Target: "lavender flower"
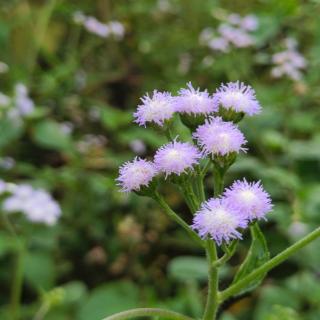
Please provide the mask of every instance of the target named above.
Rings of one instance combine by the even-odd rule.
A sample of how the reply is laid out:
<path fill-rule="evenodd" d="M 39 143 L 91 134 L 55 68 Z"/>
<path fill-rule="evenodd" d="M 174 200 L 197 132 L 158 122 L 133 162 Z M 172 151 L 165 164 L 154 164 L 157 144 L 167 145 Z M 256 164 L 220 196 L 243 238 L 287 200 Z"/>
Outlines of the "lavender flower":
<path fill-rule="evenodd" d="M 12 193 L 9 197 L 4 200 L 3 205 L 3 210 L 9 212 L 20 212 L 24 214 L 29 221 L 35 222 L 44 223 L 48 225 L 54 225 L 57 221 L 61 214 L 61 209 L 57 202 L 52 198 L 50 194 L 43 190 L 35 189 L 29 185 L 22 184 L 20 185 L 12 185 L 6 189 Z"/>
<path fill-rule="evenodd" d="M 199 126 L 193 136 L 198 142 L 202 149 L 205 154 L 219 155 L 223 156 L 233 152 L 239 153 L 241 151 L 245 151 L 246 149 L 242 147 L 246 142 L 246 139 L 238 127 L 231 122 L 224 122 L 221 117 L 210 117 L 203 125 Z"/>
<path fill-rule="evenodd" d="M 236 229 L 241 228 L 245 228 L 247 225 L 247 221 L 244 216 L 240 214 L 240 212 L 236 210 L 222 199 L 215 199 L 213 198 L 204 203 L 203 203 L 199 211 L 197 211 L 194 217 L 193 222 L 192 228 L 198 231 L 199 235 L 203 238 L 210 237 L 219 245 L 224 241 L 227 243 L 234 239 L 241 239 L 241 233 Z"/>
<path fill-rule="evenodd" d="M 261 107 L 255 96 L 255 92 L 252 87 L 241 82 L 237 81 L 238 82 L 231 82 L 225 85 L 223 83 L 217 90 L 213 97 L 214 102 L 216 107 L 220 106 L 226 109 L 232 109 L 237 112 L 243 112 L 250 116 L 257 114 L 261 112 Z"/>
<path fill-rule="evenodd" d="M 242 182 L 238 180 L 234 182 L 232 186 L 224 192 L 225 201 L 237 209 L 244 214 L 246 218 L 250 221 L 257 219 L 261 219 L 265 217 L 266 213 L 270 212 L 272 208 L 271 200 L 269 194 L 265 191 L 261 185 L 260 181 L 256 182 L 248 183 L 245 178 Z"/>
<path fill-rule="evenodd" d="M 123 192 L 140 191 L 141 187 L 150 185 L 149 184 L 156 175 L 157 171 L 153 163 L 137 157 L 131 162 L 127 162 L 122 165 L 119 170 L 119 177 L 117 178 L 118 184 L 121 188 L 122 193 Z"/>
<path fill-rule="evenodd" d="M 109 26 L 99 21 L 94 17 L 88 17 L 84 20 L 83 24 L 86 29 L 86 30 L 99 36 L 105 38 L 109 36 L 110 32 Z"/>
<path fill-rule="evenodd" d="M 123 24 L 118 21 L 110 21 L 107 23 L 103 23 L 96 19 L 95 17 L 91 16 L 86 16 L 83 12 L 79 11 L 75 11 L 73 15 L 73 20 L 76 24 L 83 25 L 86 30 L 103 38 L 107 38 L 112 35 L 113 36 L 118 40 L 120 40 L 124 37 L 125 31 Z"/>
<path fill-rule="evenodd" d="M 207 90 L 201 92 L 199 88 L 194 89 L 190 81 L 187 85 L 187 89 L 181 89 L 179 92 L 179 96 L 174 98 L 175 110 L 182 113 L 193 114 L 208 114 L 217 111 L 217 107 L 213 103 L 212 99 L 207 91 Z"/>
<path fill-rule="evenodd" d="M 146 126 L 146 122 L 153 122 L 160 126 L 163 126 L 165 120 L 169 119 L 173 116 L 174 110 L 173 98 L 170 93 L 166 92 L 159 92 L 155 89 L 151 98 L 147 93 L 144 97 L 140 98 L 143 103 L 139 105 L 136 112 L 134 114 L 136 124 L 137 122 L 141 126 Z"/>
<path fill-rule="evenodd" d="M 27 88 L 24 84 L 20 83 L 17 83 L 15 87 L 15 97 L 14 102 L 18 113 L 22 116 L 26 116 L 30 114 L 34 111 L 35 106 L 33 100 L 29 97 L 29 93 Z"/>
<path fill-rule="evenodd" d="M 161 147 L 156 153 L 154 158 L 154 162 L 156 167 L 159 172 L 163 172 L 167 176 L 173 173 L 179 175 L 184 172 L 188 169 L 193 169 L 193 166 L 197 164 L 199 159 L 201 158 L 201 153 L 196 147 L 189 143 L 178 142 L 175 140 Z"/>
<path fill-rule="evenodd" d="M 201 32 L 200 37 L 200 43 L 206 45 L 210 48 L 217 51 L 224 52 L 229 52 L 232 47 L 241 48 L 248 47 L 254 45 L 256 41 L 254 37 L 250 33 L 258 28 L 259 23 L 258 18 L 254 15 L 248 15 L 242 18 L 239 14 L 233 13 L 228 16 L 225 22 L 219 25 L 216 31 L 210 28 L 206 28 Z"/>
<path fill-rule="evenodd" d="M 272 61 L 274 65 L 271 71 L 271 73 L 274 78 L 278 78 L 286 76 L 295 81 L 301 80 L 302 76 L 302 70 L 306 68 L 307 64 L 306 60 L 297 50 L 297 42 L 291 38 L 287 38 L 285 42 L 286 49 L 277 53 L 272 56 Z"/>
<path fill-rule="evenodd" d="M 258 29 L 259 25 L 259 21 L 257 17 L 258 16 L 252 15 L 254 14 L 250 14 L 246 16 L 245 16 L 240 23 L 241 28 L 248 31 L 254 31 Z"/>

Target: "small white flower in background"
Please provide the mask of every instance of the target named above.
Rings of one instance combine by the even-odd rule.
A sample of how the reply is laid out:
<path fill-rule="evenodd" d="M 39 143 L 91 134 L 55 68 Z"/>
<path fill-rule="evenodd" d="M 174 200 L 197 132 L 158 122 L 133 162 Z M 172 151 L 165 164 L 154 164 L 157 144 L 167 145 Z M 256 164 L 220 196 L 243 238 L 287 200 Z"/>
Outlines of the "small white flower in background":
<path fill-rule="evenodd" d="M 71 122 L 66 121 L 62 123 L 61 122 L 60 127 L 62 132 L 69 135 L 70 134 L 73 132 L 74 128 L 74 124 Z"/>
<path fill-rule="evenodd" d="M 158 0 L 156 6 L 158 11 L 165 13 L 172 11 L 173 7 L 172 9 L 172 3 L 168 0 Z"/>
<path fill-rule="evenodd" d="M 123 24 L 118 21 L 113 20 L 107 23 L 103 23 L 99 21 L 99 20 L 92 16 L 86 16 L 82 11 L 76 11 L 73 15 L 73 20 L 76 24 L 84 26 L 86 30 L 103 38 L 107 38 L 111 36 L 118 40 L 120 40 L 124 37 L 125 33 L 125 29 Z"/>
<path fill-rule="evenodd" d="M 307 62 L 305 58 L 298 52 L 297 48 L 298 44 L 296 40 L 292 38 L 288 38 L 284 40 L 285 49 L 274 54 L 272 57 L 273 69 L 272 67 L 271 73 L 272 77 L 276 78 L 287 77 L 295 81 L 301 80 L 302 76 L 302 70 L 306 68 Z"/>
<path fill-rule="evenodd" d="M 2 157 L 4 158 L 0 158 L 0 168 L 5 170 L 9 170 L 13 168 L 14 167 L 16 163 L 14 159 L 10 157 Z"/>
<path fill-rule="evenodd" d="M 142 140 L 138 139 L 133 139 L 135 140 L 130 141 L 129 145 L 132 151 L 138 155 L 142 155 L 145 154 L 146 150 L 146 146 Z"/>
<path fill-rule="evenodd" d="M 52 225 L 56 224 L 57 220 L 61 215 L 61 209 L 58 203 L 54 200 L 50 194 L 45 191 L 40 189 L 36 189 L 31 186 L 26 184 L 22 184 L 18 185 L 10 184 L 0 181 L 0 193 L 7 191 L 12 194 L 3 201 L 2 208 L 5 212 L 11 213 L 14 212 L 20 212 L 24 214 L 29 221 L 43 223 L 48 225 Z"/>
<path fill-rule="evenodd" d="M 86 17 L 82 11 L 77 11 L 73 13 L 73 21 L 77 24 L 83 24 L 86 18 Z"/>
<path fill-rule="evenodd" d="M 100 22 L 94 17 L 87 17 L 83 24 L 86 29 L 86 30 L 99 36 L 105 38 L 110 34 L 110 30 L 108 26 L 107 25 Z"/>
<path fill-rule="evenodd" d="M 246 16 L 242 17 L 238 14 L 234 13 L 226 17 L 225 22 L 220 24 L 216 30 L 214 30 L 211 28 L 205 28 L 200 34 L 199 40 L 201 44 L 206 46 L 215 51 L 225 52 L 229 52 L 232 47 L 241 48 L 252 46 L 255 44 L 255 39 L 250 32 L 256 31 L 259 25 L 259 21 L 256 16 L 251 14 Z"/>
<path fill-rule="evenodd" d="M 30 114 L 34 112 L 34 108 L 35 108 L 33 100 L 29 97 L 29 93 L 27 88 L 24 84 L 20 83 L 17 83 L 15 87 L 14 105 L 17 111 L 22 117 Z"/>
<path fill-rule="evenodd" d="M 110 30 L 110 34 L 111 34 L 116 37 L 119 41 L 120 40 L 124 37 L 125 33 L 125 29 L 123 25 L 118 21 L 111 21 L 107 24 Z"/>
<path fill-rule="evenodd" d="M 7 73 L 9 70 L 9 66 L 5 63 L 1 61 L 0 62 L 0 74 L 5 73 Z"/>

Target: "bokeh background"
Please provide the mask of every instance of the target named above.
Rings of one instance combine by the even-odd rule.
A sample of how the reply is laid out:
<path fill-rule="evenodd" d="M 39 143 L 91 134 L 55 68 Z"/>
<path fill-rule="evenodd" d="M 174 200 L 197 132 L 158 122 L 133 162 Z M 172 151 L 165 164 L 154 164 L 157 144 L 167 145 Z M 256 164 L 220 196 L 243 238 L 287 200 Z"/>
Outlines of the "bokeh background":
<path fill-rule="evenodd" d="M 243 121 L 241 127 L 249 142 L 249 153 L 240 157 L 229 173 L 226 183 L 230 184 L 235 178 L 261 179 L 274 201 L 274 211 L 263 225 L 271 255 L 275 254 L 317 226 L 320 221 L 320 107 L 320 1 L 276 0 L 245 1 L 185 0 L 84 0 L 78 1 L 56 0 L 0 0 L 0 106 L 0 174 L 3 181 L 18 184 L 25 184 L 48 191 L 61 207 L 62 214 L 55 225 L 33 223 L 20 214 L 10 214 L 10 219 L 28 249 L 23 258 L 22 319 L 74 320 L 97 320 L 112 313 L 139 306 L 162 306 L 196 317 L 200 317 L 206 289 L 206 263 L 204 254 L 150 199 L 119 193 L 115 181 L 119 165 L 137 155 L 146 157 L 167 140 L 161 133 L 134 125 L 132 114 L 144 93 L 157 89 L 175 93 L 189 81 L 212 92 L 223 82 L 240 80 L 253 86 L 263 107 L 263 114 Z M 320 320 L 320 244 L 318 240 L 272 271 L 259 289 L 252 294 L 227 302 L 220 312 L 220 320 L 277 320 Z M 16 254 L 20 247 L 1 223 L 0 235 L 0 319 L 11 319 L 10 293 Z M 226 43 L 221 40 L 221 25 L 237 23 L 237 13 L 242 17 L 253 14 L 258 26 L 248 31 L 245 43 Z M 238 262 L 244 258 L 249 239 L 246 234 L 239 251 L 223 271 L 221 288 L 228 284 Z M 168 192 L 168 200 L 190 222 L 190 217 L 178 194 L 173 189 Z M 212 188 L 209 176 L 207 183 L 208 189 Z"/>

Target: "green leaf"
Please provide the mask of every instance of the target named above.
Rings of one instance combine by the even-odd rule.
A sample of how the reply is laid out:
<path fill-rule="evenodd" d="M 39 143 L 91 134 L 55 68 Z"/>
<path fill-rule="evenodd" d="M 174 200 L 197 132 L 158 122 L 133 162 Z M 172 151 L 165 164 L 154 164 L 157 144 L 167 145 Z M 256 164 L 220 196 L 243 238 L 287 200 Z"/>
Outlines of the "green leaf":
<path fill-rule="evenodd" d="M 37 124 L 34 129 L 33 136 L 36 143 L 43 147 L 50 149 L 65 151 L 70 149 L 72 147 L 72 143 L 69 135 L 63 132 L 59 123 L 49 120 L 48 121 L 44 121 Z"/>
<path fill-rule="evenodd" d="M 259 227 L 257 223 L 250 226 L 250 230 L 252 239 L 251 245 L 247 255 L 244 261 L 237 272 L 232 283 L 234 284 L 246 276 L 251 272 L 269 260 L 270 256 L 265 238 Z M 241 290 L 238 294 L 242 294 L 246 292 L 250 291 L 256 288 L 260 284 L 263 279 L 265 275 L 264 274 L 248 284 L 245 288 Z"/>
<path fill-rule="evenodd" d="M 92 291 L 89 297 L 85 303 L 81 306 L 78 312 L 77 320 L 100 320 L 105 317 L 113 314 L 119 312 L 136 307 L 137 307 L 139 299 L 139 294 L 138 290 L 132 283 L 128 282 L 114 282 L 103 285 Z"/>
<path fill-rule="evenodd" d="M 103 124 L 106 129 L 113 130 L 119 129 L 122 126 L 126 125 L 132 121 L 132 117 L 131 113 L 122 111 L 108 106 L 102 109 L 101 110 L 101 119 Z"/>
<path fill-rule="evenodd" d="M 26 280 L 32 287 L 36 289 L 47 290 L 53 287 L 55 277 L 56 273 L 55 263 L 51 254 L 47 253 L 29 253 L 25 256 L 24 263 L 24 271 Z"/>
<path fill-rule="evenodd" d="M 170 277 L 171 276 L 177 280 L 182 281 L 196 280 L 200 281 L 202 280 L 206 280 L 208 276 L 208 264 L 205 258 L 196 257 L 188 256 L 178 257 L 173 259 L 169 264 L 168 269 Z"/>
<path fill-rule="evenodd" d="M 0 148 L 2 149 L 6 146 L 11 144 L 14 140 L 16 140 L 22 135 L 23 131 L 23 125 L 16 122 L 7 118 L 2 118 L 4 119 L 0 119 Z"/>
<path fill-rule="evenodd" d="M 268 320 L 279 320 L 277 319 L 286 320 L 297 320 L 301 319 L 299 315 L 296 312 L 296 311 L 291 308 L 282 306 L 280 305 L 274 305 L 269 316 L 265 319 Z"/>

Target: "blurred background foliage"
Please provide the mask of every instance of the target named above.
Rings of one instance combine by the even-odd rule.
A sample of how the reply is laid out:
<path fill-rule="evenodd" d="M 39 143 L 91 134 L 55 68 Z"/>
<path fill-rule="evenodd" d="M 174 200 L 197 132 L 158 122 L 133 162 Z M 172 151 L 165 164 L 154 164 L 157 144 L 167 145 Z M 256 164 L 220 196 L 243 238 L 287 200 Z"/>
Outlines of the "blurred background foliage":
<path fill-rule="evenodd" d="M 24 83 L 35 106 L 34 111 L 18 121 L 1 110 L 0 129 L 0 163 L 1 179 L 12 182 L 26 182 L 50 191 L 61 205 L 63 213 L 56 227 L 47 227 L 19 221 L 15 222 L 29 248 L 24 260 L 24 282 L 22 294 L 22 319 L 32 319 L 37 312 L 41 319 L 100 319 L 115 312 L 138 306 L 164 306 L 198 318 L 201 313 L 206 281 L 206 263 L 202 251 L 148 199 L 119 193 L 114 181 L 119 164 L 138 155 L 147 157 L 166 140 L 161 133 L 132 124 L 132 114 L 142 94 L 155 88 L 175 92 L 189 81 L 212 92 L 222 82 L 240 80 L 253 86 L 264 110 L 260 116 L 244 120 L 241 126 L 249 142 L 249 153 L 240 157 L 229 173 L 226 183 L 230 184 L 234 178 L 261 179 L 274 200 L 274 211 L 263 225 L 271 253 L 275 254 L 319 224 L 320 220 L 320 107 L 320 5 L 318 0 L 255 1 L 175 0 L 85 0 L 77 1 L 55 0 L 0 0 L 0 58 L 10 69 L 0 75 L 1 92 L 12 98 L 17 83 Z M 320 320 L 320 244 L 318 240 L 274 270 L 255 293 L 226 302 L 220 315 L 222 320 L 276 320 Z M 254 46 L 223 53 L 215 52 L 199 43 L 199 34 L 207 27 L 216 28 L 225 13 L 255 14 L 260 22 Z M 308 64 L 302 78 L 297 81 L 285 78 L 273 79 L 270 74 L 272 55 L 281 49 L 281 45 L 286 37 L 294 37 Z M 18 246 L 2 228 L 0 234 L 0 319 L 10 319 L 9 296 L 13 255 Z M 104 22 L 117 19 L 125 26 L 124 39 L 103 38 L 88 32 L 73 22 L 73 14 L 79 10 Z M 236 266 L 244 257 L 249 241 L 247 234 L 238 253 L 224 271 L 221 288 L 229 282 Z M 173 190 L 167 190 L 168 200 L 189 222 L 190 218 L 178 194 Z M 207 181 L 208 190 L 213 190 L 210 176 Z"/>

